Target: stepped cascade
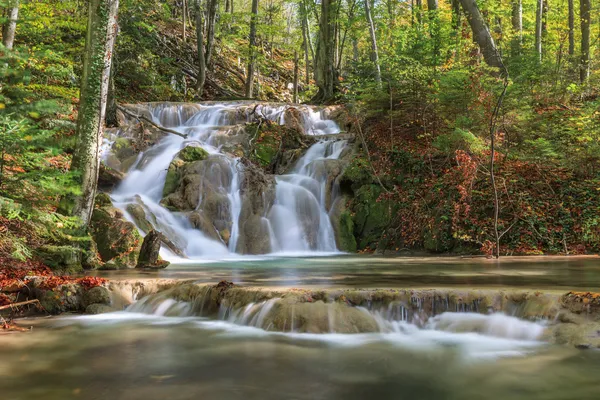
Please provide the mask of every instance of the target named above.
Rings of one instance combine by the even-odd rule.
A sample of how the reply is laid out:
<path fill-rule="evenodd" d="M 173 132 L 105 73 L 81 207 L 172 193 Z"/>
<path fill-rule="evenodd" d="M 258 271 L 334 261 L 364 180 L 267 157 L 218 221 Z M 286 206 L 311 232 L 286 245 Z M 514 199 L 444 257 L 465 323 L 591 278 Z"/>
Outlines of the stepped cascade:
<path fill-rule="evenodd" d="M 347 141 L 335 137 L 341 131 L 336 122 L 328 118 L 326 110 L 305 106 L 277 105 L 245 102 L 200 104 L 156 103 L 127 106 L 126 122 L 121 128 L 106 132 L 103 149 L 103 163 L 126 173 L 125 179 L 111 192 L 113 203 L 145 234 L 150 229 L 160 230 L 169 240 L 168 249 L 163 246 L 163 257 L 173 258 L 178 256 L 193 259 L 214 259 L 235 254 L 293 254 L 337 252 L 336 239 L 329 213 L 339 193 L 339 178 L 344 164 L 341 159 L 348 153 Z M 282 126 L 305 139 L 307 144 L 282 155 L 284 160 L 272 168 L 279 174 L 270 174 L 244 160 L 255 142 L 262 123 Z M 141 151 L 131 151 L 143 146 L 128 127 L 145 120 L 166 129 L 149 145 Z M 126 160 L 123 151 L 129 156 Z"/>

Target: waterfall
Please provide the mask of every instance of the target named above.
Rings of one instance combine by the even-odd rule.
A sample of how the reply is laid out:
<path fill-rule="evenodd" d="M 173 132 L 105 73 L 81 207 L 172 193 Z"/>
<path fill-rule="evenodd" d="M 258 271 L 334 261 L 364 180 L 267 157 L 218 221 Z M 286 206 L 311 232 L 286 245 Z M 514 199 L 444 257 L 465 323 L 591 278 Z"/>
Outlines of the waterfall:
<path fill-rule="evenodd" d="M 132 106 L 139 115 L 143 115 L 160 125 L 188 136 L 167 135 L 145 151 L 137 155 L 125 178 L 111 195 L 114 203 L 133 223 L 137 222 L 129 210 L 132 204 L 141 207 L 153 228 L 163 232 L 189 259 L 220 259 L 240 252 L 240 239 L 244 232 L 240 223 L 245 203 L 242 197 L 242 183 L 246 169 L 238 157 L 233 156 L 226 148 L 240 143 L 245 123 L 265 119 L 281 125 L 286 123 L 286 112 L 293 108 L 299 115 L 303 134 L 311 136 L 332 135 L 341 131 L 334 121 L 325 118 L 322 111 L 306 106 L 271 105 L 258 103 L 237 102 L 230 103 L 188 104 L 154 103 Z M 334 233 L 328 213 L 332 200 L 337 194 L 336 184 L 329 175 L 327 166 L 338 160 L 347 144 L 346 140 L 324 139 L 313 144 L 296 163 L 288 174 L 275 176 L 275 198 L 260 217 L 272 253 L 321 252 L 337 252 Z M 194 210 L 186 212 L 170 210 L 161 203 L 169 166 L 181 150 L 188 146 L 196 146 L 205 149 L 208 154 L 199 184 L 198 203 Z M 213 224 L 208 228 L 201 230 L 190 221 L 190 213 L 194 211 L 205 219 L 205 201 L 216 205 L 220 221 L 209 221 Z M 111 149 L 119 142 L 119 135 L 126 135 L 126 129 L 104 140 L 102 149 L 105 162 L 110 156 Z M 168 260 L 176 257 L 170 250 L 163 249 L 161 253 Z M 204 199 L 203 192 L 215 198 Z"/>

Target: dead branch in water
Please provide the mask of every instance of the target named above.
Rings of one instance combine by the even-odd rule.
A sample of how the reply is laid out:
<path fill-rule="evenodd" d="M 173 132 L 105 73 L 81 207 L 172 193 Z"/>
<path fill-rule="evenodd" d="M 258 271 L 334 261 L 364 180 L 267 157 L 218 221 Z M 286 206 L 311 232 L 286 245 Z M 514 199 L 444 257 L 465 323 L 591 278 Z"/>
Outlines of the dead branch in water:
<path fill-rule="evenodd" d="M 138 115 L 133 113 L 129 111 L 125 108 L 117 104 L 117 109 L 121 111 L 125 114 L 140 121 L 146 122 L 158 129 L 187 139 L 187 135 L 179 132 L 159 125 L 154 122 L 145 116 L 143 115 Z"/>

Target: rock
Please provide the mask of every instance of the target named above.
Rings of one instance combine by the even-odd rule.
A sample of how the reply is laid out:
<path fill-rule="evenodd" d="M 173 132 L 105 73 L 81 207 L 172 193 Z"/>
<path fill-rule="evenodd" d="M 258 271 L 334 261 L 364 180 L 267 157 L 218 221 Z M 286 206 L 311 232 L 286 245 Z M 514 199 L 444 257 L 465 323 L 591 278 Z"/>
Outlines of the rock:
<path fill-rule="evenodd" d="M 139 204 L 132 203 L 127 205 L 126 209 L 134 221 L 138 228 L 142 230 L 145 233 L 150 232 L 153 228 L 152 224 L 148 220 L 146 217 L 146 213 L 143 207 Z"/>
<path fill-rule="evenodd" d="M 98 304 L 111 305 L 110 291 L 105 287 L 101 286 L 97 286 L 84 291 L 83 296 L 83 306 L 86 307 L 92 304 Z"/>
<path fill-rule="evenodd" d="M 209 155 L 207 151 L 200 147 L 192 146 L 187 146 L 178 153 L 177 157 L 187 163 L 188 162 L 202 161 L 206 159 Z"/>
<path fill-rule="evenodd" d="M 335 236 L 337 248 L 341 251 L 348 252 L 356 252 L 357 248 L 356 238 L 354 236 L 354 223 L 350 212 L 347 208 L 346 205 L 349 200 L 345 195 L 337 199 L 334 203 L 329 214 Z"/>
<path fill-rule="evenodd" d="M 100 165 L 98 181 L 98 187 L 100 190 L 109 191 L 121 183 L 125 176 L 123 173 L 115 169 L 106 166 L 104 162 L 101 162 Z"/>
<path fill-rule="evenodd" d="M 40 247 L 36 250 L 37 256 L 54 271 L 63 274 L 74 274 L 83 272 L 82 261 L 84 257 L 84 251 L 80 248 L 72 246 L 65 246 L 45 245 Z"/>
<path fill-rule="evenodd" d="M 244 254 L 263 254 L 271 251 L 269 221 L 265 218 L 272 206 L 275 200 L 275 181 L 272 175 L 267 175 L 259 168 L 251 164 L 245 166 L 240 187 L 240 193 L 242 200 L 242 208 L 240 212 L 239 223 L 239 235 L 236 248 L 236 252 Z"/>
<path fill-rule="evenodd" d="M 301 111 L 296 107 L 288 107 L 284 113 L 284 124 L 286 128 L 302 133 L 304 133 L 304 117 Z"/>
<path fill-rule="evenodd" d="M 203 210 L 198 210 L 193 212 L 189 216 L 189 220 L 193 227 L 201 231 L 208 237 L 214 240 L 221 240 L 218 232 L 215 228 L 213 224 L 206 215 Z"/>
<path fill-rule="evenodd" d="M 169 265 L 169 262 L 160 259 L 159 255 L 161 244 L 161 233 L 155 230 L 151 230 L 144 239 L 139 255 L 138 262 L 136 268 L 150 268 L 154 269 L 165 268 Z"/>
<path fill-rule="evenodd" d="M 113 312 L 118 311 L 118 310 L 109 306 L 105 304 L 91 304 L 86 307 L 85 312 L 87 314 L 94 315 Z"/>
<path fill-rule="evenodd" d="M 116 268 L 126 268 L 135 266 L 141 243 L 141 238 L 135 226 L 132 222 L 126 220 L 121 212 L 112 206 L 110 199 L 107 195 L 99 195 L 96 199 L 96 207 L 93 212 L 90 224 L 90 231 L 93 238 L 96 243 L 100 259 L 104 264 L 112 261 Z M 113 268 L 112 264 L 111 266 L 105 268 Z"/>

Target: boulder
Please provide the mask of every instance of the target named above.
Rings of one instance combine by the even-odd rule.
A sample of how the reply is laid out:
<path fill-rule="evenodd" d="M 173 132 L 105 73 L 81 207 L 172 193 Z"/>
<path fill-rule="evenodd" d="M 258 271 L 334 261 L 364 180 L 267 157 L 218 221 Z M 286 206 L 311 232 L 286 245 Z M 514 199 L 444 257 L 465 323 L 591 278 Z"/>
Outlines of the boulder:
<path fill-rule="evenodd" d="M 92 304 L 98 304 L 111 305 L 110 291 L 105 287 L 101 286 L 97 286 L 86 290 L 83 294 L 83 306 L 86 307 Z"/>
<path fill-rule="evenodd" d="M 135 267 L 137 258 L 141 244 L 141 238 L 135 225 L 131 222 L 126 220 L 120 210 L 113 207 L 109 196 L 101 193 L 96 199 L 95 208 L 93 212 L 90 224 L 90 232 L 96 244 L 101 263 L 107 263 L 112 262 L 111 267 L 122 268 Z"/>
<path fill-rule="evenodd" d="M 100 165 L 98 181 L 98 189 L 105 191 L 109 191 L 113 189 L 121 183 L 125 176 L 123 173 L 106 165 L 103 161 Z"/>
<path fill-rule="evenodd" d="M 140 252 L 136 268 L 148 268 L 155 269 L 166 268 L 169 264 L 169 262 L 160 259 L 161 238 L 162 234 L 155 230 L 151 230 L 144 239 Z"/>
<path fill-rule="evenodd" d="M 113 312 L 118 311 L 118 310 L 105 304 L 89 304 L 85 309 L 85 313 L 87 314 L 94 315 Z"/>
<path fill-rule="evenodd" d="M 341 251 L 348 252 L 356 252 L 357 248 L 356 238 L 354 236 L 354 222 L 350 212 L 347 208 L 347 204 L 350 199 L 346 196 L 341 196 L 336 199 L 332 206 L 329 214 L 335 236 L 337 248 Z"/>
<path fill-rule="evenodd" d="M 251 164 L 247 164 L 244 170 L 240 190 L 242 201 L 242 208 L 240 212 L 239 223 L 239 235 L 236 248 L 236 252 L 244 254 L 263 254 L 271 251 L 269 221 L 265 217 L 268 213 L 275 200 L 275 181 L 272 175 L 267 175 L 259 168 Z"/>
<path fill-rule="evenodd" d="M 126 210 L 134 221 L 138 228 L 145 233 L 150 232 L 153 228 L 152 224 L 148 220 L 146 217 L 146 212 L 142 205 L 135 203 L 131 203 L 127 205 Z"/>
<path fill-rule="evenodd" d="M 83 261 L 85 252 L 81 248 L 65 245 L 45 245 L 39 247 L 36 251 L 37 256 L 49 267 L 57 274 L 74 274 L 83 272 L 82 261 Z"/>

